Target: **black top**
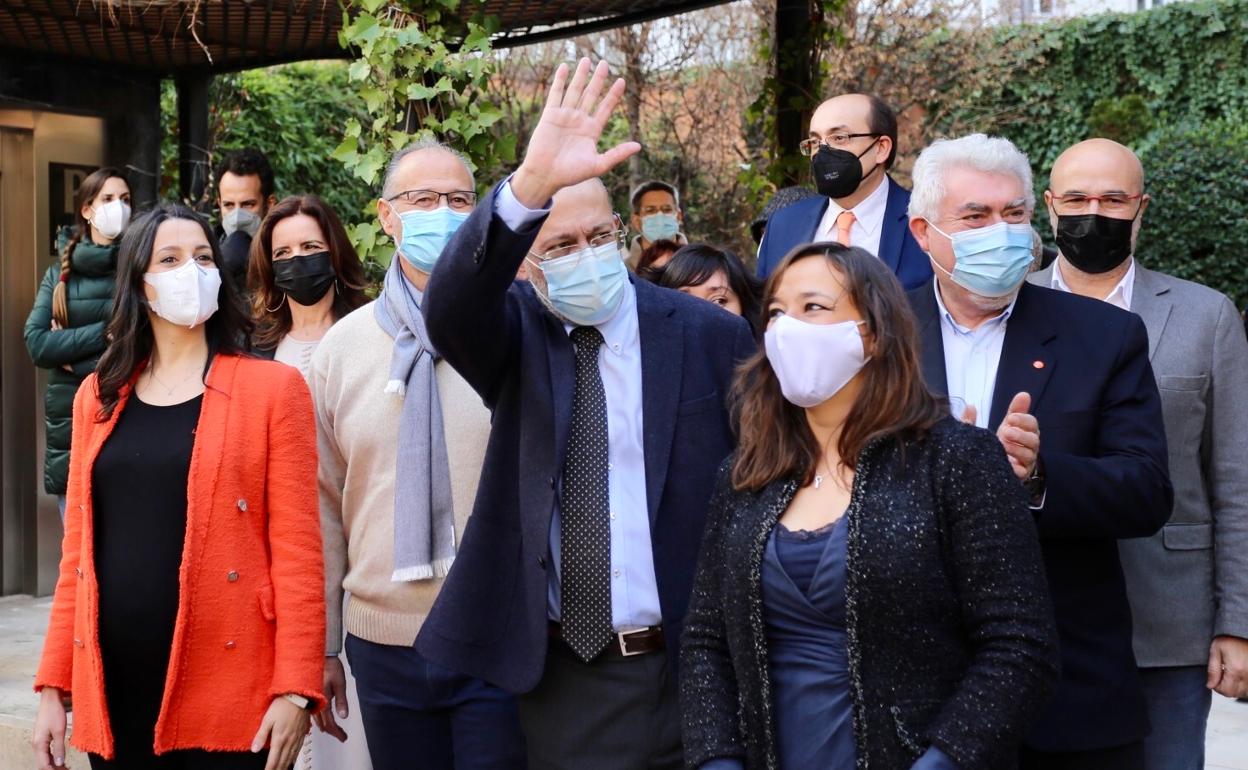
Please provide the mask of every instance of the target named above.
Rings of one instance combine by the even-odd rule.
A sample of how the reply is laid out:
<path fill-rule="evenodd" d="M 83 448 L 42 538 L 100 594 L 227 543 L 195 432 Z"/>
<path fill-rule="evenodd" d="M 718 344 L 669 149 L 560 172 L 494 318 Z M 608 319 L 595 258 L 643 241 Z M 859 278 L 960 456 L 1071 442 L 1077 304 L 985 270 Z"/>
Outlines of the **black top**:
<path fill-rule="evenodd" d="M 99 626 L 101 649 L 106 660 L 120 656 L 132 659 L 147 658 L 150 666 L 169 658 L 179 601 L 179 575 L 186 528 L 188 478 L 195 431 L 203 399 L 202 395 L 181 404 L 163 407 L 146 404 L 134 395 L 126 403 L 109 438 L 105 442 L 92 469 L 95 568 L 99 587 Z"/>
<path fill-rule="evenodd" d="M 855 751 L 860 768 L 910 768 L 931 745 L 941 749 L 963 770 L 1005 770 L 1016 766 L 1016 745 L 1052 690 L 1058 671 L 1056 635 L 1035 526 L 1022 489 L 993 433 L 945 418 L 922 440 L 900 449 L 895 438 L 876 439 L 859 455 L 846 522 L 846 645 L 853 708 Z M 731 489 L 730 460 L 723 466 L 710 509 L 682 644 L 680 681 L 686 766 L 694 768 L 716 757 L 738 757 L 750 770 L 779 767 L 762 567 L 769 536 L 799 487 L 797 480 L 778 480 L 756 493 Z"/>

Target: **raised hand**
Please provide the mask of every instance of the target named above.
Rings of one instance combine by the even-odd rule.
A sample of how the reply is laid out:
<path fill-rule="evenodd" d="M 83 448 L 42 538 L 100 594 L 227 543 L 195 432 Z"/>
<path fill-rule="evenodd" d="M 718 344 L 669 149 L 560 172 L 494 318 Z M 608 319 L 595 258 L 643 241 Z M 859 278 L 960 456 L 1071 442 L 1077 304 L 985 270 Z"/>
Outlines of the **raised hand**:
<path fill-rule="evenodd" d="M 617 79 L 603 95 L 609 73 L 606 61 L 599 62 L 590 77 L 591 63 L 587 57 L 578 62 L 570 83 L 568 83 L 568 65 L 562 64 L 556 69 L 542 115 L 529 141 L 524 160 L 511 181 L 512 190 L 519 202 L 531 208 L 543 208 L 558 190 L 602 175 L 640 150 L 638 142 L 626 142 L 600 153 L 598 146 L 602 133 L 625 88 L 624 79 Z"/>

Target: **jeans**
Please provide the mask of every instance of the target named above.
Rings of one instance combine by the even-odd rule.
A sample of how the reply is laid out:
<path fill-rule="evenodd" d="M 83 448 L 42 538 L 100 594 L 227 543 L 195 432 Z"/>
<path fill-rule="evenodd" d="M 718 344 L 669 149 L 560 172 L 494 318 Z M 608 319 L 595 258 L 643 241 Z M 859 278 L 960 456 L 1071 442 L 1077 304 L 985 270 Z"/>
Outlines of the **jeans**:
<path fill-rule="evenodd" d="M 415 766 L 425 770 L 522 770 L 525 766 L 525 747 L 519 725 L 515 698 L 500 689 L 475 678 L 460 675 L 424 659 L 413 648 L 378 644 L 347 634 L 345 650 L 355 676 L 361 716 L 374 770 L 409 770 Z"/>
<path fill-rule="evenodd" d="M 1145 770 L 1203 770 L 1205 763 L 1205 738 L 1207 721 L 1211 706 L 1211 691 L 1206 688 L 1206 669 L 1202 666 L 1145 668 L 1140 671 L 1153 732 L 1145 739 Z"/>

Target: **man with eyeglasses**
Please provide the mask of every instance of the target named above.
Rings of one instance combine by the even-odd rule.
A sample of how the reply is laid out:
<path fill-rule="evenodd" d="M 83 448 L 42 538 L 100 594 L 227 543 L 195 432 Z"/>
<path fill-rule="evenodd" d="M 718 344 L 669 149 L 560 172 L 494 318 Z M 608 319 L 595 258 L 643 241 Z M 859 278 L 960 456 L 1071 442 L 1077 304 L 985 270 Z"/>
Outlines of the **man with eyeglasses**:
<path fill-rule="evenodd" d="M 630 224 L 636 234 L 629 246 L 628 265 L 635 270 L 642 254 L 652 243 L 662 240 L 668 240 L 681 246 L 689 243 L 681 230 L 684 220 L 679 200 L 679 193 L 673 185 L 657 180 L 649 180 L 637 186 L 630 196 L 631 215 Z M 661 264 L 652 264 L 651 267 L 662 267 L 665 261 Z"/>
<path fill-rule="evenodd" d="M 1150 198 L 1144 191 L 1144 168 L 1132 150 L 1108 139 L 1092 139 L 1070 147 L 1055 162 L 1045 196 L 1060 254 L 1054 266 L 1029 278 L 1036 284 L 1097 299 L 1139 315 L 1148 331 L 1150 358 L 1159 386 L 1167 436 L 1170 476 L 1176 488 L 1174 511 L 1161 531 L 1151 537 L 1120 541 L 1119 547 L 1133 619 L 1135 649 L 1153 730 L 1144 741 L 1147 770 L 1202 770 L 1211 690 L 1231 698 L 1248 696 L 1248 364 L 1248 342 L 1233 303 L 1224 295 L 1204 286 L 1144 268 L 1133 256 Z"/>
<path fill-rule="evenodd" d="M 625 88 L 622 79 L 610 85 L 605 62 L 593 71 L 585 58 L 570 79 L 567 64 L 557 68 L 542 115 L 517 172 L 489 193 L 456 234 L 432 273 L 423 309 L 433 345 L 483 397 L 494 416 L 480 490 L 454 569 L 417 639 L 418 652 L 441 665 L 518 692 L 530 768 L 616 770 L 682 768 L 676 661 L 708 502 L 718 467 L 734 446 L 725 400 L 736 364 L 756 350 L 747 322 L 708 303 L 631 278 L 624 264 L 623 228 L 600 177 L 641 148 L 631 141 L 599 153 L 599 138 Z M 529 266 L 529 283 L 511 280 L 522 263 Z"/>
<path fill-rule="evenodd" d="M 808 138 L 800 144 L 801 153 L 811 159 L 812 176 L 820 196 L 800 201 L 775 212 L 766 225 L 758 256 L 758 275 L 764 279 L 795 246 L 817 241 L 831 241 L 867 249 L 889 266 L 907 290 L 926 283 L 933 275 L 927 259 L 909 231 L 907 211 L 911 195 L 887 174 L 897 155 L 898 122 L 891 108 L 876 96 L 864 94 L 844 94 L 823 102 L 812 115 Z"/>
<path fill-rule="evenodd" d="M 1034 260 L 1031 220 L 1035 199 L 1029 160 L 1007 139 L 976 134 L 951 140 L 936 140 L 915 162 L 909 224 L 919 244 L 930 254 L 936 279 L 909 293 L 921 336 L 923 377 L 934 392 L 948 397 L 954 415 L 996 433 L 1014 472 L 1027 492 L 1037 527 L 1060 640 L 1062 671 L 1055 696 L 1036 716 L 1020 750 L 1019 770 L 1144 770 L 1142 740 L 1150 727 L 1132 648 L 1131 617 L 1118 550 L 1119 539 L 1149 537 L 1159 530 L 1169 516 L 1173 492 L 1168 476 L 1161 402 L 1148 359 L 1148 335 L 1140 318 L 1102 303 L 1025 282 Z"/>
<path fill-rule="evenodd" d="M 337 720 L 351 718 L 346 670 L 338 655 L 344 647 L 356 687 L 350 698 L 357 702 L 364 732 L 354 731 L 345 749 L 366 740 L 374 770 L 398 770 L 417 766 L 434 770 L 514 770 L 525 765 L 515 697 L 483 681 L 456 673 L 423 658 L 413 649 L 414 641 L 459 551 L 461 536 L 475 497 L 489 432 L 490 414 L 465 380 L 441 358 L 429 339 L 422 314 L 429 273 L 441 257 L 446 243 L 475 207 L 474 179 L 465 158 L 442 144 L 426 139 L 396 153 L 388 165 L 377 206 L 382 227 L 397 245 L 378 298 L 342 319 L 327 332 L 312 359 L 309 382 L 317 419 L 320 499 L 328 616 L 324 680 L 329 706 L 315 717 L 320 730 L 343 741 L 349 736 Z M 367 761 L 314 752 L 318 765 L 368 770 Z"/>

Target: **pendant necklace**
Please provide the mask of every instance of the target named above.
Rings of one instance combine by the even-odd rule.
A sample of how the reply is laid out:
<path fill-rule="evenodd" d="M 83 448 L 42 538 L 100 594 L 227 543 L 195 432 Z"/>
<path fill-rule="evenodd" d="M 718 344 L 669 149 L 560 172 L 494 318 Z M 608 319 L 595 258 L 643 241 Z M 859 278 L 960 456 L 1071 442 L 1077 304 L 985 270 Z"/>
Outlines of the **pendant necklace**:
<path fill-rule="evenodd" d="M 158 377 L 156 375 L 154 366 L 148 368 L 149 384 L 154 382 L 166 390 L 165 396 L 171 396 L 177 388 L 185 384 L 197 372 L 193 370 L 186 376 L 176 383 L 171 387 Z"/>

